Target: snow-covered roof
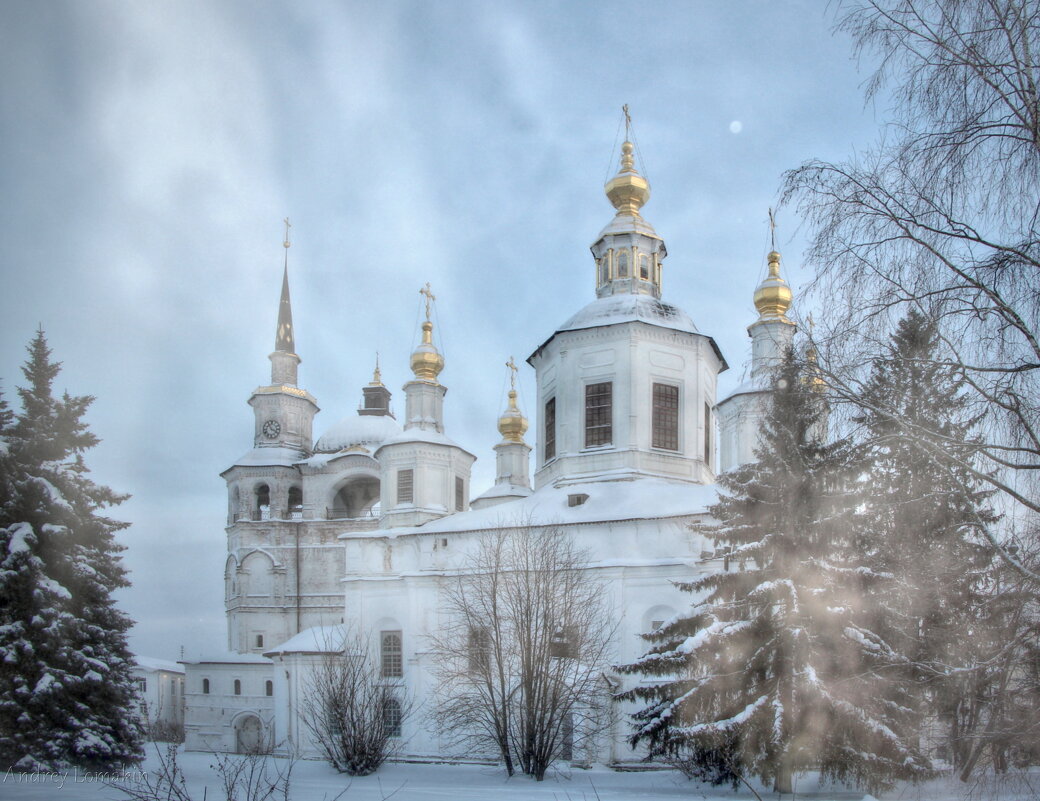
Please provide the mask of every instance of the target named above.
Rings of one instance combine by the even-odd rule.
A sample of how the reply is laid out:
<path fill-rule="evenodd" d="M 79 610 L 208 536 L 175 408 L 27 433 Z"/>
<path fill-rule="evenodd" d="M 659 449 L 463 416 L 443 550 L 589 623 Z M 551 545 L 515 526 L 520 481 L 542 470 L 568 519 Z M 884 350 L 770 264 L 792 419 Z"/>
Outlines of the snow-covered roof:
<path fill-rule="evenodd" d="M 596 241 L 608 235 L 615 235 L 636 232 L 657 239 L 661 239 L 649 222 L 640 215 L 618 213 L 599 234 Z"/>
<path fill-rule="evenodd" d="M 546 340 L 537 348 L 528 361 L 549 344 L 559 333 L 636 322 L 692 334 L 700 334 L 690 317 L 682 309 L 648 295 L 623 293 L 595 299 L 566 321 Z M 720 372 L 728 369 L 728 365 L 713 338 L 706 337 L 721 364 Z"/>
<path fill-rule="evenodd" d="M 679 308 L 648 295 L 623 293 L 596 299 L 579 311 L 559 327 L 557 331 L 566 331 L 638 321 L 689 333 L 699 333 L 692 320 L 684 311 Z"/>
<path fill-rule="evenodd" d="M 384 440 L 376 450 L 391 444 L 417 442 L 443 445 L 458 448 L 468 453 L 464 448 L 442 433 L 432 430 L 417 428 L 410 428 L 402 431 Z"/>
<path fill-rule="evenodd" d="M 145 670 L 164 671 L 178 673 L 184 673 L 184 669 L 179 663 L 171 661 L 144 656 L 134 655 L 134 661 L 137 666 Z"/>
<path fill-rule="evenodd" d="M 318 626 L 306 629 L 302 631 L 280 645 L 270 650 L 265 652 L 265 656 L 272 656 L 291 653 L 338 653 L 342 651 L 344 646 L 345 628 L 342 624 L 333 626 Z"/>
<path fill-rule="evenodd" d="M 364 415 L 354 414 L 346 417 L 329 428 L 318 440 L 315 446 L 315 451 L 321 453 L 334 453 L 357 445 L 370 446 L 371 451 L 385 440 L 401 431 L 401 427 L 394 418 L 387 415 Z"/>
<path fill-rule="evenodd" d="M 510 497 L 519 497 L 531 495 L 533 491 L 528 487 L 514 484 L 506 482 L 497 483 L 479 496 L 474 500 Z"/>
<path fill-rule="evenodd" d="M 745 380 L 718 402 L 721 405 L 730 399 L 739 395 L 750 394 L 770 391 L 768 379 L 764 374 L 759 376 L 748 378 Z"/>
<path fill-rule="evenodd" d="M 588 523 L 680 517 L 705 513 L 707 507 L 718 500 L 716 485 L 699 485 L 662 478 L 640 477 L 566 484 L 562 486 L 545 486 L 526 497 L 482 509 L 456 513 L 416 526 L 340 534 L 340 539 L 396 537 L 425 533 L 442 533 L 486 530 L 512 526 Z M 587 501 L 572 507 L 568 498 L 573 495 L 588 495 Z"/>
<path fill-rule="evenodd" d="M 242 456 L 235 460 L 232 466 L 291 466 L 306 457 L 306 453 L 293 448 L 277 447 L 258 447 L 248 451 Z"/>
<path fill-rule="evenodd" d="M 248 653 L 240 653 L 228 651 L 221 652 L 212 652 L 196 659 L 188 659 L 178 660 L 182 664 L 271 664 L 270 660 L 260 654 Z"/>

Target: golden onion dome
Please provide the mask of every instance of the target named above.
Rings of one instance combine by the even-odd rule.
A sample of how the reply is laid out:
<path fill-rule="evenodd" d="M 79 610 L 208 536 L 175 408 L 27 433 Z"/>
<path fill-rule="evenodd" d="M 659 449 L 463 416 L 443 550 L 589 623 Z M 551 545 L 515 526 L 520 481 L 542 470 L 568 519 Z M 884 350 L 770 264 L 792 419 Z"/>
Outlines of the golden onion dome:
<path fill-rule="evenodd" d="M 516 442 L 523 442 L 523 436 L 528 428 L 528 420 L 522 414 L 517 405 L 517 390 L 510 390 L 508 406 L 498 421 L 498 429 L 505 441 Z"/>
<path fill-rule="evenodd" d="M 780 261 L 780 254 L 772 250 L 768 255 L 768 275 L 758 287 L 754 294 L 754 303 L 760 315 L 760 319 L 777 319 L 789 322 L 785 316 L 792 303 L 793 294 L 787 283 L 781 278 L 779 269 Z"/>
<path fill-rule="evenodd" d="M 444 358 L 436 349 L 432 342 L 433 323 L 429 320 L 422 322 L 422 341 L 411 356 L 410 365 L 416 379 L 435 382 L 444 365 Z"/>
<path fill-rule="evenodd" d="M 633 151 L 635 146 L 629 141 L 625 141 L 622 145 L 621 168 L 618 174 L 605 184 L 605 191 L 608 198 L 619 214 L 625 214 L 640 216 L 639 210 L 648 201 L 650 194 L 650 187 L 646 179 L 637 172 L 634 166 Z"/>

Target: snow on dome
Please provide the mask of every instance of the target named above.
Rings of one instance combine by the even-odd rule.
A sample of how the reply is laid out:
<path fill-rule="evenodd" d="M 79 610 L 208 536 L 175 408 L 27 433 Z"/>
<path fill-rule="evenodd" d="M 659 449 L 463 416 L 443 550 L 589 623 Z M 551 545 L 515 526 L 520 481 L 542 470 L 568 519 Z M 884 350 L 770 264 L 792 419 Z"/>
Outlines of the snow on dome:
<path fill-rule="evenodd" d="M 559 327 L 558 331 L 566 331 L 638 321 L 662 327 L 690 333 L 699 333 L 692 320 L 686 313 L 677 307 L 647 295 L 627 294 L 609 295 L 596 300 L 587 305 Z"/>
<path fill-rule="evenodd" d="M 315 446 L 315 451 L 322 453 L 335 453 L 353 446 L 365 446 L 373 451 L 386 439 L 400 433 L 401 427 L 392 417 L 383 415 L 361 415 L 353 414 L 335 424 L 320 437 Z"/>

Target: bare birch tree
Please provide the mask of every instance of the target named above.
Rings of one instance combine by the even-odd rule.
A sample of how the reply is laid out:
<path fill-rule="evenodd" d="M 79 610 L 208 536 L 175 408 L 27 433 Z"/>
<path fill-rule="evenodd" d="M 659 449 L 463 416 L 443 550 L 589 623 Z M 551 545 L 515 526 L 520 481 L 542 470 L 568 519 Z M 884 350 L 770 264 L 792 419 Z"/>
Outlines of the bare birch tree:
<path fill-rule="evenodd" d="M 796 202 L 814 228 L 809 260 L 818 273 L 815 285 L 825 315 L 815 335 L 834 395 L 857 403 L 871 355 L 878 352 L 896 320 L 911 307 L 938 321 L 942 345 L 936 358 L 962 375 L 983 435 L 966 455 L 962 443 L 949 443 L 941 433 L 900 421 L 899 433 L 947 462 L 953 474 L 964 472 L 999 491 L 1013 520 L 1040 512 L 1040 289 L 1040 27 L 1040 4 L 1035 0 L 857 0 L 840 4 L 838 28 L 852 35 L 858 52 L 881 58 L 868 90 L 868 97 L 894 101 L 894 119 L 877 148 L 845 163 L 808 162 L 785 176 L 785 199 Z M 1040 576 L 990 533 L 1001 557 L 1032 582 Z M 893 413 L 880 404 L 873 413 Z"/>
<path fill-rule="evenodd" d="M 374 772 L 394 753 L 404 721 L 411 712 L 411 704 L 399 683 L 383 677 L 378 660 L 372 651 L 369 637 L 356 633 L 343 635 L 342 645 L 327 643 L 326 650 L 315 667 L 301 702 L 302 718 L 327 761 L 339 771 L 352 776 L 364 776 Z"/>
<path fill-rule="evenodd" d="M 603 676 L 611 661 L 609 650 L 617 622 L 611 619 L 603 585 L 588 568 L 588 554 L 575 547 L 569 535 L 556 526 L 514 525 L 483 534 L 456 576 L 446 579 L 442 595 L 443 628 L 431 638 L 431 650 L 439 683 L 438 700 L 432 712 L 439 729 L 449 732 L 458 744 L 498 752 L 510 776 L 517 770 L 541 780 L 554 759 L 569 759 L 590 745 L 608 720 L 607 688 Z"/>

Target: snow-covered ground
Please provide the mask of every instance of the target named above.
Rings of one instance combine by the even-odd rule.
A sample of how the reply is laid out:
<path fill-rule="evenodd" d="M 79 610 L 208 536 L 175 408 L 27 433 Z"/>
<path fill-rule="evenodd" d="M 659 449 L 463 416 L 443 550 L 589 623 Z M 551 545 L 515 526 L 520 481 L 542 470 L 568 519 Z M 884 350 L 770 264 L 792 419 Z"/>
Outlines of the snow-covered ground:
<path fill-rule="evenodd" d="M 742 801 L 755 797 L 745 787 L 735 791 L 688 781 L 675 771 L 617 772 L 604 768 L 555 772 L 541 784 L 521 775 L 508 780 L 500 768 L 467 765 L 387 764 L 374 776 L 350 779 L 318 761 L 298 761 L 292 767 L 290 798 L 295 801 L 378 801 L 390 798 L 400 801 L 541 801 L 662 801 L 674 799 L 697 799 L 701 801 Z M 49 801 L 88 801 L 124 799 L 128 797 L 99 776 L 70 772 L 63 775 L 25 774 L 0 774 L 0 799 L 37 799 Z M 899 787 L 882 798 L 910 801 L 944 801 L 956 799 L 971 801 L 1037 801 L 1040 797 L 1040 772 L 1013 780 L 967 788 L 955 781 L 936 781 L 920 787 Z M 194 800 L 221 801 L 224 797 L 213 754 L 183 753 L 178 758 Z M 872 799 L 859 792 L 821 788 L 815 778 L 802 777 L 798 783 L 796 798 L 843 801 Z M 155 770 L 159 761 L 152 751 L 142 769 Z M 763 800 L 778 797 L 759 787 Z M 272 767 L 285 767 L 287 761 L 272 759 Z"/>

